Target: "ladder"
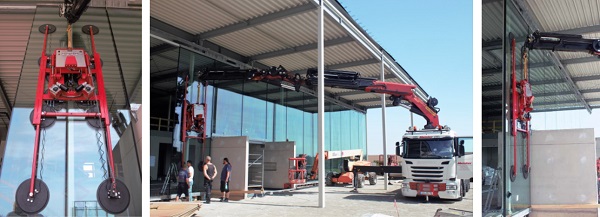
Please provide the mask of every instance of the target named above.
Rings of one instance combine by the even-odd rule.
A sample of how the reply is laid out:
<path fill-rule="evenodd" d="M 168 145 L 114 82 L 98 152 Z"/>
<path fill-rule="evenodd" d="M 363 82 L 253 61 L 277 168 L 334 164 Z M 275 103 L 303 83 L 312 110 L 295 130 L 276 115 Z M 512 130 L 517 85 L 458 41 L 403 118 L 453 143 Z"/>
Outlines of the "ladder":
<path fill-rule="evenodd" d="M 171 163 L 171 165 L 169 169 L 166 177 L 162 186 L 160 193 L 162 195 L 166 194 L 166 191 L 171 188 L 170 187 L 171 175 L 173 174 L 175 177 L 177 174 L 177 167 L 176 163 Z"/>
<path fill-rule="evenodd" d="M 496 195 L 497 187 L 498 189 L 497 184 L 500 178 L 499 175 L 499 171 L 501 171 L 501 170 L 500 166 L 499 168 L 494 170 L 494 173 L 492 178 L 492 182 L 489 189 L 481 191 L 483 192 L 481 193 L 488 193 L 486 199 L 485 204 L 483 209 L 483 213 L 487 213 L 490 209 L 492 201 L 494 195 Z"/>

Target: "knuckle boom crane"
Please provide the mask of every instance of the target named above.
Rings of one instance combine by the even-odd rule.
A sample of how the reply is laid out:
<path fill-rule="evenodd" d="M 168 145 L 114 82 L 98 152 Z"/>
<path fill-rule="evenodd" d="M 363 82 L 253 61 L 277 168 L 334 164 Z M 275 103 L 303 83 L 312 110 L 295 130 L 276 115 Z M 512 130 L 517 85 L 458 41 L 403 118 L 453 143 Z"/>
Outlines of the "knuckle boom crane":
<path fill-rule="evenodd" d="M 58 117 L 83 117 L 89 125 L 103 135 L 97 138 L 99 144 L 105 144 L 108 162 L 104 162 L 102 152 L 100 153 L 102 168 L 108 163 L 108 171 L 105 170 L 105 180 L 98 186 L 96 197 L 102 209 L 111 214 L 116 214 L 124 212 L 130 203 L 130 195 L 127 186 L 121 181 L 116 178 L 110 131 L 110 114 L 108 108 L 105 86 L 100 55 L 96 51 L 94 36 L 99 33 L 99 29 L 92 25 L 85 25 L 82 29 L 83 33 L 90 36 L 91 48 L 91 54 L 87 53 L 84 48 L 72 48 L 72 30 L 71 25 L 76 22 L 87 7 L 89 0 L 65 0 L 61 7 L 61 14 L 67 18 L 68 22 L 67 28 L 68 48 L 56 48 L 49 57 L 46 53 L 46 48 L 48 35 L 56 31 L 56 27 L 50 24 L 46 24 L 39 27 L 39 31 L 44 34 L 44 40 L 39 65 L 38 81 L 34 106 L 30 116 L 30 120 L 36 132 L 34 141 L 31 177 L 20 184 L 15 193 L 16 205 L 27 214 L 33 215 L 42 211 L 47 205 L 50 199 L 50 193 L 48 187 L 43 180 L 42 172 L 43 166 L 43 152 L 39 153 L 40 140 L 44 142 L 45 129 L 51 127 Z M 73 101 L 80 104 L 89 106 L 86 112 L 61 112 L 62 108 L 56 106 L 69 101 Z M 38 162 L 38 155 L 42 155 L 42 162 Z M 38 173 L 38 165 L 42 168 Z"/>
<path fill-rule="evenodd" d="M 580 35 L 555 33 L 535 31 L 533 34 L 528 35 L 521 49 L 522 71 L 522 78 L 517 81 L 516 58 L 516 40 L 513 34 L 509 34 L 511 54 L 511 111 L 510 115 L 511 121 L 511 133 L 513 137 L 513 163 L 510 176 L 511 181 L 515 181 L 517 173 L 517 134 L 522 132 L 525 136 L 526 142 L 526 161 L 521 169 L 524 178 L 527 179 L 530 171 L 530 137 L 531 133 L 530 124 L 534 98 L 529 79 L 529 60 L 528 55 L 530 50 L 544 50 L 555 51 L 578 52 L 583 52 L 600 57 L 600 39 L 588 39 L 584 38 Z"/>
<path fill-rule="evenodd" d="M 408 197 L 425 196 L 432 196 L 453 199 L 462 198 L 468 189 L 468 180 L 457 174 L 458 158 L 464 155 L 464 147 L 455 133 L 446 126 L 440 126 L 438 113 L 440 109 L 436 107 L 438 103 L 437 99 L 432 97 L 423 102 L 413 91 L 415 85 L 381 81 L 371 78 L 361 77 L 359 72 L 336 70 L 324 70 L 324 86 L 331 87 L 364 91 L 368 93 L 376 93 L 388 95 L 394 106 L 403 106 L 426 120 L 426 124 L 422 130 L 410 126 L 403 138 L 403 147 L 397 143 L 396 152 L 400 156 L 400 148 L 404 147 L 403 158 L 411 160 L 401 166 L 368 166 L 359 164 L 355 165 L 345 165 L 346 172 L 353 172 L 355 190 L 360 184 L 360 173 L 363 178 L 365 173 L 371 172 L 384 173 L 400 173 L 404 171 L 405 182 L 411 184 L 403 185 L 403 195 Z M 261 81 L 280 86 L 284 84 L 291 84 L 297 92 L 303 87 L 314 88 L 317 83 L 318 70 L 309 68 L 305 76 L 288 72 L 283 66 L 266 69 L 249 69 L 229 68 L 207 69 L 200 72 L 198 79 L 206 86 L 209 80 L 246 80 Z M 423 167 L 423 170 L 413 170 L 412 167 Z M 205 132 L 201 132 L 201 138 L 205 138 Z M 206 97 L 201 104 L 206 105 Z M 189 128 L 183 125 L 182 129 Z"/>

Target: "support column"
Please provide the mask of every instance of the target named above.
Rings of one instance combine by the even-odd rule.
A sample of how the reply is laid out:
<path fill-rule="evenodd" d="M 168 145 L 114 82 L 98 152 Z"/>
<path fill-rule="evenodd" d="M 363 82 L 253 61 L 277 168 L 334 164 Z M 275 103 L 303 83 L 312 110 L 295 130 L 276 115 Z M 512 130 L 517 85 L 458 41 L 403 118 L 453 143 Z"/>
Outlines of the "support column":
<path fill-rule="evenodd" d="M 325 106 L 324 97 L 324 21 L 324 14 L 323 5 L 325 0 L 321 0 L 319 4 L 318 11 L 318 67 L 318 89 L 317 93 L 318 103 L 318 160 L 319 163 L 318 167 L 318 177 L 319 199 L 319 208 L 325 208 L 325 194 L 324 190 L 325 186 L 325 169 L 324 146 L 324 130 L 325 132 L 324 123 L 324 104 Z"/>
<path fill-rule="evenodd" d="M 383 156 L 384 163 L 383 161 L 384 167 L 388 165 L 387 147 L 386 136 L 386 96 L 385 94 L 381 94 L 382 114 L 382 131 L 383 141 L 382 139 L 383 147 L 383 152 L 384 158 Z M 381 81 L 385 81 L 385 71 L 384 54 L 382 49 L 381 51 L 381 70 L 380 79 Z M 384 190 L 388 190 L 388 182 L 389 182 L 387 173 L 384 173 Z"/>

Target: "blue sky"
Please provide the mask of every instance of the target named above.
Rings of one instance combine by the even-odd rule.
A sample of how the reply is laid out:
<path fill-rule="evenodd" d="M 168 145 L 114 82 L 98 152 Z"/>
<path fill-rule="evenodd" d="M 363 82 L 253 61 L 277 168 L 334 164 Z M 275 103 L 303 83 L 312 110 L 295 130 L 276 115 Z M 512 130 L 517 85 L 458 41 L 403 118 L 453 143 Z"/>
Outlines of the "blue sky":
<path fill-rule="evenodd" d="M 441 110 L 439 114 L 441 124 L 449 126 L 460 135 L 473 136 L 473 45 L 472 18 L 473 10 L 471 1 L 445 1 L 441 0 L 433 1 L 429 0 L 419 1 L 395 1 L 389 0 L 373 1 L 339 0 L 354 19 L 409 73 L 430 96 L 436 97 L 439 101 L 438 106 Z M 388 153 L 394 153 L 394 143 L 401 140 L 402 135 L 410 124 L 410 111 L 400 107 L 386 109 L 387 143 Z M 367 113 L 367 141 L 369 154 L 383 154 L 381 126 L 381 109 L 370 109 Z M 426 123 L 422 117 L 414 115 L 414 124 L 421 128 Z"/>

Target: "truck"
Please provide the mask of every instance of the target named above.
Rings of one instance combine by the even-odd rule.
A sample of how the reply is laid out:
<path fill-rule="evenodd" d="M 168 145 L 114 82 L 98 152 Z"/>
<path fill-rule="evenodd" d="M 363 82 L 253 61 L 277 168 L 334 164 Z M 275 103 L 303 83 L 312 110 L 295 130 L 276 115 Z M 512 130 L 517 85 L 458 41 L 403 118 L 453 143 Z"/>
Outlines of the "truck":
<path fill-rule="evenodd" d="M 414 130 L 417 128 L 413 127 L 407 130 L 403 137 L 402 143 L 396 143 L 396 154 L 403 157 L 401 163 L 403 180 L 401 190 L 402 196 L 409 197 L 425 196 L 428 201 L 430 196 L 437 197 L 444 199 L 450 199 L 461 200 L 470 189 L 470 180 L 472 177 L 472 155 L 465 155 L 465 142 L 472 144 L 472 137 L 458 137 L 455 132 L 446 127 L 439 130 Z"/>

